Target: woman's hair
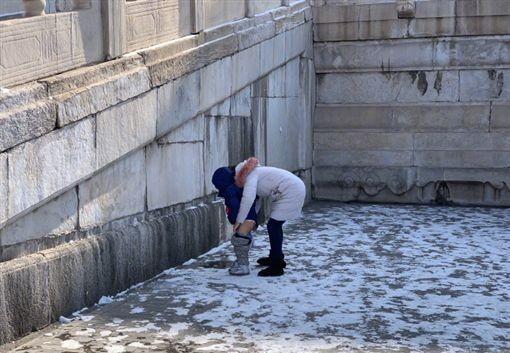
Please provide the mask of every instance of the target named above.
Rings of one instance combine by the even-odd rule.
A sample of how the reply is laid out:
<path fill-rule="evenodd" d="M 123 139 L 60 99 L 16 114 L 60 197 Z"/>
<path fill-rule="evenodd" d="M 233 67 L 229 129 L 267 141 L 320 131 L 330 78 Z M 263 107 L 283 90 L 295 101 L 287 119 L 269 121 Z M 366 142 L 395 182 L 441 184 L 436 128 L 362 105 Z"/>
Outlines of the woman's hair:
<path fill-rule="evenodd" d="M 236 173 L 234 177 L 236 186 L 243 188 L 246 182 L 246 179 L 251 172 L 259 165 L 259 163 L 258 159 L 254 157 L 251 157 L 245 161 L 242 166 L 240 170 Z"/>

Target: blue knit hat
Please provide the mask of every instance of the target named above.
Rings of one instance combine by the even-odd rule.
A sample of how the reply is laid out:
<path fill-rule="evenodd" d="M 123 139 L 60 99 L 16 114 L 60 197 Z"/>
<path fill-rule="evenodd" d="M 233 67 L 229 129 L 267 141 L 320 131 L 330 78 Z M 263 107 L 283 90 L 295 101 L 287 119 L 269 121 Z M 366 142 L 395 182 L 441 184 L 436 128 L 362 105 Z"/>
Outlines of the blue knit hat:
<path fill-rule="evenodd" d="M 227 167 L 222 167 L 217 169 L 214 173 L 212 178 L 212 182 L 219 192 L 219 196 L 224 197 L 226 196 L 226 192 L 228 188 L 234 184 L 234 178 L 235 172 Z"/>

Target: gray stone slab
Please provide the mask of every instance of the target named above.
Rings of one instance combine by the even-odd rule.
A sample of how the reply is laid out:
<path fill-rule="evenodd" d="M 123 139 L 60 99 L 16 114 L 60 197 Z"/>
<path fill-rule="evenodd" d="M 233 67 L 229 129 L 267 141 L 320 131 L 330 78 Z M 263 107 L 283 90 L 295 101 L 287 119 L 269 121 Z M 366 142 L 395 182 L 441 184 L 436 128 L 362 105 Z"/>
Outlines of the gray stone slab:
<path fill-rule="evenodd" d="M 243 50 L 264 41 L 269 40 L 275 36 L 275 32 L 276 30 L 274 21 L 270 21 L 264 23 L 257 26 L 252 27 L 245 30 L 237 33 L 239 41 L 239 50 Z"/>
<path fill-rule="evenodd" d="M 147 202 L 149 210 L 154 210 L 173 205 L 193 200 L 204 195 L 203 142 L 189 143 L 163 144 L 153 143 L 147 147 Z"/>
<path fill-rule="evenodd" d="M 4 205 L 8 205 L 8 173 L 7 154 L 0 154 L 0 204 Z M 7 220 L 8 214 L 8 207 L 0 207 L 0 224 L 3 224 L 4 221 Z"/>
<path fill-rule="evenodd" d="M 275 39 L 273 36 L 271 39 L 261 42 L 260 47 L 260 74 L 265 75 L 275 68 L 275 57 L 274 53 L 275 49 Z"/>
<path fill-rule="evenodd" d="M 506 100 L 510 99 L 510 85 L 507 81 L 510 76 L 510 70 L 504 70 L 489 69 L 485 70 L 464 70 L 460 71 L 460 101 L 483 101 L 495 99 L 496 100 Z"/>
<path fill-rule="evenodd" d="M 162 136 L 189 120 L 196 116 L 200 109 L 200 72 L 197 71 L 179 78 L 174 81 L 159 87 L 157 93 L 158 114 L 157 123 L 157 136 Z"/>
<path fill-rule="evenodd" d="M 236 92 L 250 84 L 260 77 L 261 73 L 260 59 L 260 45 L 256 45 L 236 54 L 232 58 L 232 92 Z"/>
<path fill-rule="evenodd" d="M 316 151 L 329 150 L 368 151 L 372 150 L 377 151 L 413 151 L 413 133 L 403 133 L 397 132 L 393 133 L 353 132 L 316 132 L 314 135 L 314 147 Z"/>
<path fill-rule="evenodd" d="M 193 142 L 204 141 L 205 135 L 205 119 L 203 113 L 185 123 L 179 127 L 162 137 L 156 141 L 160 144 L 178 143 L 189 142 Z"/>
<path fill-rule="evenodd" d="M 136 214 L 144 211 L 146 195 L 146 188 L 145 151 L 142 149 L 116 162 L 90 179 L 84 182 L 79 185 L 79 221 L 81 229 L 96 225 L 100 225 L 125 216 Z"/>
<path fill-rule="evenodd" d="M 286 97 L 286 90 L 287 82 L 286 77 L 287 65 L 285 65 L 271 72 L 267 77 L 267 90 L 264 92 L 260 92 L 261 96 L 270 97 L 279 97 L 281 98 Z"/>
<path fill-rule="evenodd" d="M 418 71 L 402 73 L 397 72 L 389 74 L 381 73 L 344 73 L 318 74 L 318 84 L 317 99 L 319 103 L 364 103 L 405 102 L 453 102 L 458 101 L 459 85 L 458 73 L 454 71 Z"/>
<path fill-rule="evenodd" d="M 21 109 L 5 110 L 0 113 L 0 152 L 8 149 L 27 141 L 41 136 L 55 129 L 56 123 L 56 110 L 55 105 L 48 101 L 39 101 L 39 102 L 26 105 Z"/>
<path fill-rule="evenodd" d="M 414 159 L 417 166 L 455 168 L 508 168 L 510 165 L 510 151 L 485 151 L 463 150 L 438 150 L 436 151 L 416 151 L 414 155 Z"/>
<path fill-rule="evenodd" d="M 475 133 L 451 133 L 440 132 L 436 133 L 419 133 L 415 134 L 415 150 L 427 150 L 454 151 L 458 150 L 469 151 L 510 151 L 510 137 L 507 133 L 501 132 L 499 133 L 495 132 L 485 133 L 481 132 Z"/>
<path fill-rule="evenodd" d="M 485 103 L 459 104 L 440 103 L 436 104 L 390 105 L 381 105 L 377 104 L 371 105 L 317 105 L 315 112 L 315 128 L 319 130 L 346 130 L 414 132 L 435 131 L 448 132 L 489 131 L 489 125 L 490 105 Z"/>
<path fill-rule="evenodd" d="M 223 101 L 232 94 L 232 87 L 231 76 L 234 69 L 233 60 L 230 56 L 205 67 L 200 70 L 200 111 L 204 111 Z"/>
<path fill-rule="evenodd" d="M 45 236 L 66 233 L 76 229 L 78 221 L 78 199 L 75 187 L 62 195 L 52 200 L 11 224 L 0 230 L 0 242 L 1 246 L 16 244 L 24 242 L 28 240 L 37 239 Z"/>
<path fill-rule="evenodd" d="M 231 97 L 231 116 L 246 117 L 251 117 L 251 86 L 252 85 L 248 86 Z"/>
<path fill-rule="evenodd" d="M 229 165 L 229 151 L 231 147 L 229 144 L 229 122 L 230 118 L 222 117 L 211 117 L 206 119 L 205 123 L 206 129 L 206 135 L 203 159 L 204 161 L 205 193 L 209 194 L 213 193 L 216 189 L 212 183 L 211 179 L 214 172 L 217 168 L 227 166 Z M 234 146 L 240 149 L 240 146 Z"/>
<path fill-rule="evenodd" d="M 91 174 L 96 170 L 96 156 L 95 139 L 96 123 L 94 119 L 90 118 L 48 134 L 38 139 L 28 142 L 15 148 L 9 152 L 9 217 L 12 217 L 36 205 Z"/>
<path fill-rule="evenodd" d="M 102 112 L 97 115 L 97 150 L 98 156 L 97 161 L 98 169 L 112 162 L 126 154 L 145 145 L 156 137 L 157 103 L 157 92 L 154 90 L 127 102 L 122 103 Z"/>
<path fill-rule="evenodd" d="M 389 167 L 396 166 L 413 166 L 413 151 L 356 151 L 344 150 L 340 151 L 314 151 L 314 166 L 350 166 L 354 167 L 375 166 L 385 166 Z"/>
<path fill-rule="evenodd" d="M 212 107 L 208 110 L 205 113 L 206 116 L 230 116 L 231 104 L 231 98 L 227 98 L 222 102 Z"/>
<path fill-rule="evenodd" d="M 295 58 L 287 63 L 285 66 L 285 97 L 295 97 L 299 96 L 300 86 L 300 58 Z"/>
<path fill-rule="evenodd" d="M 498 104 L 494 103 L 492 106 L 490 124 L 490 131 L 506 131 L 510 130 L 510 104 L 502 103 Z"/>
<path fill-rule="evenodd" d="M 228 159 L 229 157 L 228 165 L 236 165 L 254 155 L 253 131 L 252 120 L 248 117 L 235 117 L 228 119 Z"/>

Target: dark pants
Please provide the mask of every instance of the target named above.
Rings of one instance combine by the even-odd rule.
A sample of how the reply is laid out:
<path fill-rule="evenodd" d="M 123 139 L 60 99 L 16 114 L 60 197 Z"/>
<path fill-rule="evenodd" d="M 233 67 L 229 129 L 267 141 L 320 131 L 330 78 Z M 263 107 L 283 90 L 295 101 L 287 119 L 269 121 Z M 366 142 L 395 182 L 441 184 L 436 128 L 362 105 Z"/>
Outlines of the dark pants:
<path fill-rule="evenodd" d="M 272 261 L 280 262 L 279 261 L 284 259 L 284 255 L 282 250 L 283 240 L 283 229 L 282 227 L 285 221 L 278 221 L 274 219 L 270 218 L 267 224 L 268 234 L 269 232 L 270 246 L 271 247 L 269 256 Z"/>

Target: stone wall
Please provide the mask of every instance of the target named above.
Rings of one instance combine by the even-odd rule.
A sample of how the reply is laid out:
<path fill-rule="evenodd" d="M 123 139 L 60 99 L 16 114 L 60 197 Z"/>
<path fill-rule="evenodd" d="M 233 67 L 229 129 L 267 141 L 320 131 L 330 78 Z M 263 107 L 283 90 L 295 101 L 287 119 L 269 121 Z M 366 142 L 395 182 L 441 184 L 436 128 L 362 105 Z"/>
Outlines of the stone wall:
<path fill-rule="evenodd" d="M 364 2 L 346 5 L 339 0 L 315 1 L 314 13 L 315 61 L 317 76 L 317 102 L 314 131 L 314 190 L 317 198 L 347 201 L 354 200 L 377 202 L 447 203 L 510 206 L 510 143 L 508 109 L 510 101 L 509 67 L 510 63 L 510 2 L 497 0 L 424 0 L 413 2 L 411 18 L 401 19 L 395 2 Z"/>
<path fill-rule="evenodd" d="M 222 25 L 127 54 L 115 60 L 73 70 L 2 90 L 0 96 L 0 272 L 0 343 L 14 339 L 95 302 L 103 295 L 113 294 L 206 251 L 226 238 L 228 231 L 221 202 L 216 201 L 210 179 L 217 167 L 236 163 L 254 154 L 264 162 L 296 172 L 310 185 L 312 161 L 311 155 L 314 73 L 312 40 L 311 11 L 307 1 L 293 1 L 287 7 L 268 1 L 253 9 L 253 17 L 231 21 Z M 154 6 L 170 5 L 171 1 L 154 2 Z"/>

